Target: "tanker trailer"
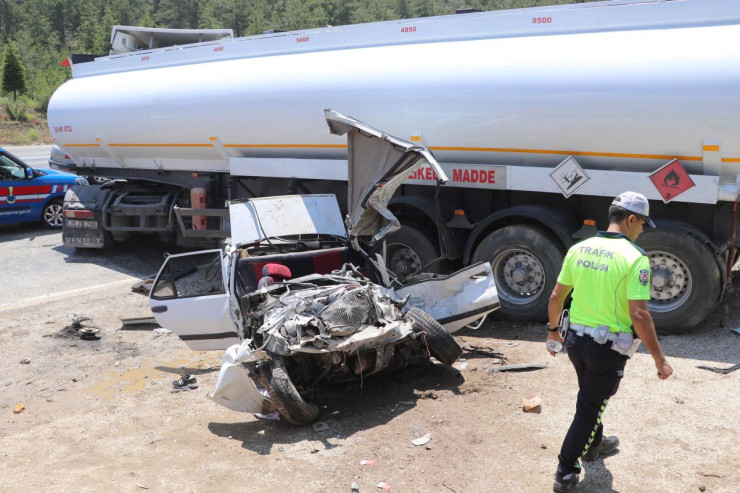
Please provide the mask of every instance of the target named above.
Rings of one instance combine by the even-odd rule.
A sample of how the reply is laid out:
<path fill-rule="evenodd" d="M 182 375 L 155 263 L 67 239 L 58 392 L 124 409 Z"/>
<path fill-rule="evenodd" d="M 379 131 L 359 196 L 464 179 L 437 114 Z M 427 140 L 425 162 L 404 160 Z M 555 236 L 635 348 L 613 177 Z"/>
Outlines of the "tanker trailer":
<path fill-rule="evenodd" d="M 125 178 L 102 186 L 80 187 L 65 203 L 64 243 L 78 247 L 100 247 L 139 231 L 199 239 L 216 233 L 200 230 L 187 216 L 217 214 L 227 199 L 293 193 L 333 193 L 346 198 L 346 145 L 326 131 L 322 110 L 328 107 L 430 148 L 451 179 L 445 187 L 435 188 L 432 169 L 417 170 L 389 205 L 403 226 L 380 247 L 390 268 L 403 278 L 419 270 L 446 271 L 481 259 L 492 262 L 503 312 L 514 318 L 542 320 L 566 248 L 607 225 L 606 211 L 612 198 L 627 189 L 648 196 L 659 229 L 644 233 L 639 242 L 651 258 L 651 311 L 660 330 L 677 332 L 691 328 L 707 316 L 721 298 L 730 267 L 736 259 L 736 203 L 740 181 L 740 93 L 740 4 L 727 0 L 604 1 L 600 2 L 448 16 L 316 29 L 232 39 L 228 36 L 166 47 L 178 32 L 116 26 L 112 38 L 118 52 L 105 57 L 71 58 L 73 79 L 60 86 L 50 101 L 48 115 L 53 138 L 91 175 Z M 193 187 L 205 201 L 206 211 L 189 207 Z"/>

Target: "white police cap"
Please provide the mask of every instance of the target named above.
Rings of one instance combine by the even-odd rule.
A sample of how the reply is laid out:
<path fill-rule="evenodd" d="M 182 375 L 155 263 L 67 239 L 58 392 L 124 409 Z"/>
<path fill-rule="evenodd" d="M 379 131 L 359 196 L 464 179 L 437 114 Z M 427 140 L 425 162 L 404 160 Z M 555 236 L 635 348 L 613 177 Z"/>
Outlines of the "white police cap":
<path fill-rule="evenodd" d="M 617 206 L 626 210 L 642 216 L 648 225 L 652 228 L 656 227 L 654 223 L 649 216 L 649 203 L 647 199 L 643 194 L 631 191 L 627 191 L 622 193 L 612 201 L 612 205 Z"/>

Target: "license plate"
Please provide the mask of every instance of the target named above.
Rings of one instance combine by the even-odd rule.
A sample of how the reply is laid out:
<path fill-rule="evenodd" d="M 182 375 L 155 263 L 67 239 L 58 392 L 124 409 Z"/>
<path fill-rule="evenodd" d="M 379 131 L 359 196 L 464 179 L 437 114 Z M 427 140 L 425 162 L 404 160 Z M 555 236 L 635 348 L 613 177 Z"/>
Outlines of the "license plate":
<path fill-rule="evenodd" d="M 96 221 L 77 220 L 73 219 L 67 219 L 65 225 L 68 227 L 73 228 L 94 229 L 98 229 L 98 222 Z"/>

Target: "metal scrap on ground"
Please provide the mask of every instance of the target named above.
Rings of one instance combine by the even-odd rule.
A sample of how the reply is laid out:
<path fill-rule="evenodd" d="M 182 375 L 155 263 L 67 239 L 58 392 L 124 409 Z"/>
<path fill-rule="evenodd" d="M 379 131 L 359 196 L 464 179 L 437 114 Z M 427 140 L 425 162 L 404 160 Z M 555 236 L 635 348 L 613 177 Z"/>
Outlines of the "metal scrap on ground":
<path fill-rule="evenodd" d="M 717 373 L 724 374 L 728 374 L 737 370 L 740 369 L 740 364 L 737 364 L 730 367 L 725 368 L 721 368 L 717 367 L 701 365 L 697 366 L 697 368 L 703 369 Z"/>
<path fill-rule="evenodd" d="M 545 364 L 532 364 L 528 364 L 506 365 L 498 367 L 493 367 L 487 370 L 489 373 L 511 371 L 526 371 L 543 369 L 548 366 Z"/>

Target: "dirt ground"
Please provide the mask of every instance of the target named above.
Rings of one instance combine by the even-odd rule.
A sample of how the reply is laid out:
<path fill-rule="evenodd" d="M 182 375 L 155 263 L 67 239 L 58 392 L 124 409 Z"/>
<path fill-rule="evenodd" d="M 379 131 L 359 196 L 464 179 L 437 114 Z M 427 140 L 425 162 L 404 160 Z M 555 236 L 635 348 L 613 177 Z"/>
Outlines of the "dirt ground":
<path fill-rule="evenodd" d="M 391 484 L 392 491 L 447 492 L 550 492 L 559 446 L 575 408 L 576 378 L 566 356 L 551 357 L 545 352 L 543 327 L 495 319 L 477 332 L 467 331 L 457 338 L 462 344 L 489 347 L 505 356 L 505 363 L 547 363 L 545 370 L 493 374 L 486 370 L 497 365 L 492 357 L 466 352 L 453 369 L 437 363 L 326 390 L 319 398 L 327 431 L 264 420 L 225 409 L 204 397 L 215 385 L 221 358 L 220 352 L 192 352 L 175 335 L 154 336 L 151 325 L 143 330 L 123 330 L 119 317 L 150 316 L 146 297 L 118 284 L 95 292 L 0 312 L 0 357 L 2 361 L 0 408 L 0 491 L 125 491 L 198 492 L 202 491 L 349 492 L 355 482 L 361 492 L 380 491 L 379 483 Z M 667 382 L 658 380 L 651 357 L 642 349 L 629 364 L 619 392 L 604 414 L 606 433 L 619 435 L 622 443 L 617 454 L 587 465 L 578 492 L 735 492 L 740 484 L 740 371 L 724 375 L 700 369 L 696 365 L 726 367 L 740 362 L 740 336 L 728 329 L 740 326 L 740 289 L 736 289 L 714 315 L 689 335 L 660 337 L 675 372 Z M 63 332 L 75 313 L 87 315 L 101 331 L 99 340 L 85 341 Z M 199 389 L 173 393 L 172 383 L 182 373 L 196 374 Z M 543 405 L 539 414 L 522 412 L 522 398 L 538 395 Z M 411 441 L 430 432 L 428 444 L 414 447 Z M 26 407 L 19 415 L 12 412 L 16 403 Z"/>

